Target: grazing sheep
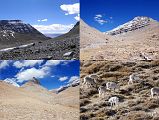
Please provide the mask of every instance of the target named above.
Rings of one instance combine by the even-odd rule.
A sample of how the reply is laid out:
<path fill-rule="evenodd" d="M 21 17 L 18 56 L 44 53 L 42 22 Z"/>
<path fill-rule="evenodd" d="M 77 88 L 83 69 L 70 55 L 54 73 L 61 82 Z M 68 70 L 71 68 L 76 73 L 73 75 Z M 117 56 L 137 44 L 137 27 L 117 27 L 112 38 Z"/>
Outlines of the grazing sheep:
<path fill-rule="evenodd" d="M 85 76 L 87 77 L 84 77 L 84 80 L 83 85 L 85 85 L 89 88 L 92 87 L 96 87 L 96 84 L 93 78 L 90 78 L 89 76 Z"/>
<path fill-rule="evenodd" d="M 100 86 L 98 89 L 99 95 L 100 98 L 104 98 L 107 90 L 104 86 Z"/>
<path fill-rule="evenodd" d="M 138 78 L 136 73 L 134 73 L 129 76 L 128 86 L 130 83 L 133 84 L 133 82 L 139 80 L 139 76 Z"/>
<path fill-rule="evenodd" d="M 116 88 L 117 89 L 119 90 L 121 88 L 114 82 L 107 82 L 106 85 L 106 89 L 109 90 L 113 89 L 114 92 Z"/>
<path fill-rule="evenodd" d="M 155 88 L 151 88 L 151 98 L 155 97 L 154 96 L 154 94 L 156 94 L 158 98 L 159 94 L 159 87 L 153 87 Z"/>
<path fill-rule="evenodd" d="M 88 76 L 92 78 L 94 79 L 97 80 L 99 79 L 99 76 L 96 74 L 92 74 Z"/>
<path fill-rule="evenodd" d="M 118 105 L 119 102 L 119 98 L 117 97 L 112 97 L 107 101 L 110 102 L 111 106 L 112 107 L 116 105 Z"/>

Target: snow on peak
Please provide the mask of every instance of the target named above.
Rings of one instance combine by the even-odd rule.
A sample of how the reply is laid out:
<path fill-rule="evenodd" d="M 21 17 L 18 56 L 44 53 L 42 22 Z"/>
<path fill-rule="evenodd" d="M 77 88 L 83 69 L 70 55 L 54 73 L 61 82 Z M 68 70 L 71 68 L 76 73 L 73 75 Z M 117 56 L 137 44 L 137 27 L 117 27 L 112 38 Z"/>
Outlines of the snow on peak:
<path fill-rule="evenodd" d="M 8 24 L 8 23 L 12 24 L 23 23 L 23 21 L 19 20 L 0 20 L 0 24 Z"/>
<path fill-rule="evenodd" d="M 29 33 L 34 31 L 34 28 L 29 24 L 27 24 L 20 20 L 0 20 L 0 26 L 2 29 L 3 30 L 7 30 L 14 31 L 16 34 L 16 32 L 19 33 Z"/>
<path fill-rule="evenodd" d="M 3 81 L 6 82 L 14 86 L 19 87 L 21 86 L 15 82 L 17 81 L 13 78 L 8 78 Z"/>
<path fill-rule="evenodd" d="M 80 83 L 80 79 L 78 78 L 74 80 L 68 83 L 68 84 L 64 86 L 60 86 L 60 88 L 56 89 L 56 93 L 59 93 L 65 90 L 70 87 L 75 87 L 79 85 Z"/>
<path fill-rule="evenodd" d="M 147 26 L 150 24 L 150 21 L 154 20 L 148 17 L 140 16 L 142 17 L 139 16 L 137 17 L 136 17 L 132 20 L 122 25 L 121 25 L 110 31 L 106 32 L 106 34 L 113 35 L 121 34 L 124 33 L 136 30 L 137 29 Z"/>

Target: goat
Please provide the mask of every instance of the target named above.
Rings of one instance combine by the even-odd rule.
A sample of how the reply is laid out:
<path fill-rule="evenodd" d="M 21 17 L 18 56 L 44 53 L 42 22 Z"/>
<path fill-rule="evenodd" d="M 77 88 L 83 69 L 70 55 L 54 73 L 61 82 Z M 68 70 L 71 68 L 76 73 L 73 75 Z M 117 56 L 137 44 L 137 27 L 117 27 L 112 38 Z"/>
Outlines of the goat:
<path fill-rule="evenodd" d="M 98 82 L 96 80 L 100 79 L 98 78 L 100 77 L 96 74 L 91 74 L 87 76 L 91 77 L 90 78 L 94 79 L 95 82 Z"/>
<path fill-rule="evenodd" d="M 85 78 L 84 76 L 84 80 L 83 85 L 85 85 L 89 88 L 90 87 L 96 87 L 96 84 L 93 78 L 90 78 L 89 76 L 86 76 Z"/>
<path fill-rule="evenodd" d="M 155 93 L 157 96 L 158 99 L 159 93 L 159 87 L 154 87 L 152 88 L 151 89 L 151 98 L 155 97 L 154 96 Z"/>
<path fill-rule="evenodd" d="M 116 104 L 117 106 L 119 102 L 119 98 L 115 96 L 116 97 L 111 97 L 108 101 L 111 105 L 111 107 L 115 106 Z"/>
<path fill-rule="evenodd" d="M 103 86 L 100 86 L 98 89 L 100 99 L 101 98 L 105 97 L 105 96 L 107 89 Z"/>
<path fill-rule="evenodd" d="M 114 82 L 107 82 L 106 85 L 106 89 L 109 90 L 113 89 L 114 92 L 116 88 L 117 89 L 119 90 L 120 88 L 121 87 Z"/>
<path fill-rule="evenodd" d="M 96 74 L 90 74 L 89 77 L 96 79 L 98 79 L 100 77 Z"/>
<path fill-rule="evenodd" d="M 136 73 L 134 73 L 129 76 L 128 86 L 130 83 L 133 84 L 133 82 L 139 80 L 139 76 L 138 78 Z"/>

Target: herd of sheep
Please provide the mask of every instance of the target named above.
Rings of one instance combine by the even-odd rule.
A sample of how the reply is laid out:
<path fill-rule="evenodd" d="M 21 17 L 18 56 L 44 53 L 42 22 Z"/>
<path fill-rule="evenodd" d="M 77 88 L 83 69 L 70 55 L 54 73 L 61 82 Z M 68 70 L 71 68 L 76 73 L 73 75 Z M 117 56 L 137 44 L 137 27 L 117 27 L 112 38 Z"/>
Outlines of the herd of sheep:
<path fill-rule="evenodd" d="M 114 82 L 107 82 L 105 86 L 100 86 L 98 89 L 99 96 L 100 98 L 104 98 L 107 93 L 107 90 L 110 90 L 114 92 L 117 90 L 120 90 L 120 86 Z M 84 77 L 84 82 L 83 80 L 82 86 L 87 88 L 96 87 L 97 87 L 96 82 L 97 84 L 97 79 L 98 81 L 100 77 L 96 74 L 90 74 L 92 75 L 88 75 Z M 130 85 L 134 83 L 136 80 L 136 82 L 140 81 L 140 79 L 137 75 L 137 73 L 134 73 L 129 76 L 128 85 Z M 109 98 L 108 102 L 110 103 L 111 107 L 116 106 L 119 104 L 119 98 L 116 96 Z M 152 87 L 150 91 L 151 95 L 151 99 L 152 98 L 155 96 L 153 95 L 157 95 L 157 99 L 159 95 L 159 87 L 153 87 L 153 89 Z"/>

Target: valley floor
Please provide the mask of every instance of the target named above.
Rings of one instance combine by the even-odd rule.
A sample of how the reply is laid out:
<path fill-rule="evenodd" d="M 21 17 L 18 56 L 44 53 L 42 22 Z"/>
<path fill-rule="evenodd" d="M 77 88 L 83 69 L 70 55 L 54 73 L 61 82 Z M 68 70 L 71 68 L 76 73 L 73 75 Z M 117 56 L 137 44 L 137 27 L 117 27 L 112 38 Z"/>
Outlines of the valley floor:
<path fill-rule="evenodd" d="M 79 59 L 79 35 L 74 35 L 74 36 L 66 38 L 62 38 L 57 40 L 52 39 L 34 43 L 34 45 L 23 48 L 18 48 L 6 51 L 0 51 L 0 59 L 3 60 L 22 60 L 20 59 L 31 60 L 29 59 L 34 60 L 44 59 L 51 60 L 49 59 L 57 60 L 62 59 L 64 60 Z M 66 56 L 63 54 L 68 53 L 71 52 L 71 54 L 67 56 Z M 16 47 L 18 46 L 13 46 Z"/>

